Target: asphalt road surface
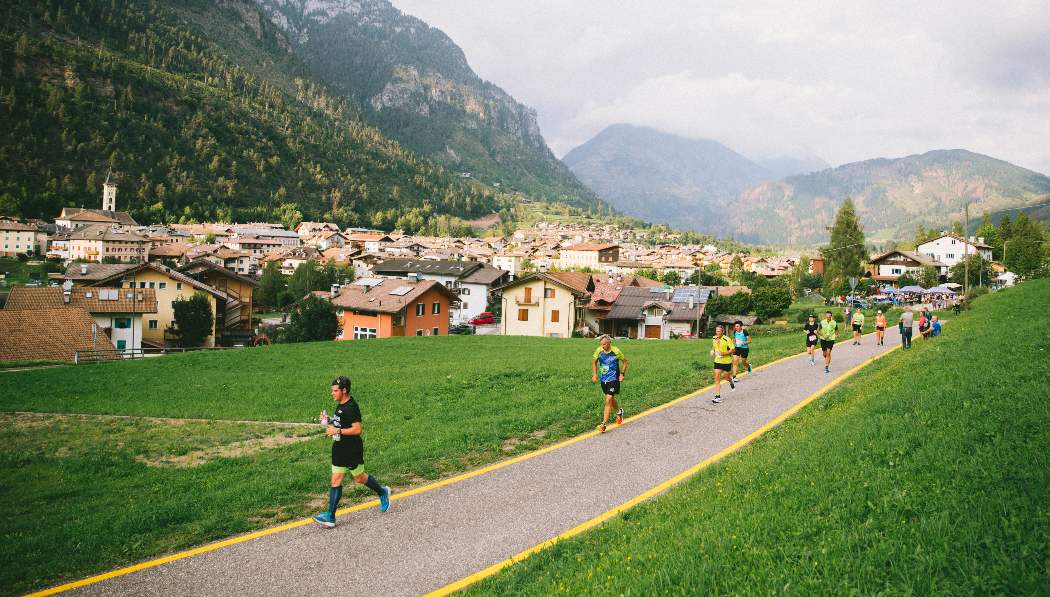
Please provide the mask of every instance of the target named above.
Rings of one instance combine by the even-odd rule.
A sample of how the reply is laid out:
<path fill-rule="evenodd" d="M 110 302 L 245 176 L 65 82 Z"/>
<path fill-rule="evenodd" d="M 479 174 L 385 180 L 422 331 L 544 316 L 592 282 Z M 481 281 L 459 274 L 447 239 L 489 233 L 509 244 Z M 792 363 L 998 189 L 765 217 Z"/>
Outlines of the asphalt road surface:
<path fill-rule="evenodd" d="M 385 515 L 373 507 L 339 517 L 336 529 L 310 524 L 101 581 L 78 589 L 82 593 L 134 595 L 172 594 L 177 595 L 417 595 L 440 588 L 552 538 L 643 493 L 742 439 L 852 368 L 900 344 L 896 328 L 887 331 L 886 346 L 876 347 L 872 335 L 864 337 L 862 346 L 852 346 L 849 339 L 840 340 L 834 350 L 831 374 L 824 374 L 819 352 L 814 366 L 805 355 L 783 360 L 742 379 L 733 393 L 723 384 L 723 404 L 711 404 L 712 389 L 609 431 L 462 481 L 395 500 Z M 630 379 L 625 384 L 625 404 L 630 416 Z"/>

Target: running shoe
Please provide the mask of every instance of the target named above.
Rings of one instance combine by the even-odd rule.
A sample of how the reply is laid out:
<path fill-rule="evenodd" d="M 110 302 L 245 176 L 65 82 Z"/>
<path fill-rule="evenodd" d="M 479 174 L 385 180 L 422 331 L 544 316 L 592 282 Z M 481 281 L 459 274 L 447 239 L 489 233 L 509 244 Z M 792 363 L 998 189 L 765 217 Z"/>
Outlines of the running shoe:
<path fill-rule="evenodd" d="M 729 384 L 730 386 L 731 391 L 735 391 L 735 384 L 734 380 L 731 379 Z"/>
<path fill-rule="evenodd" d="M 379 497 L 380 504 L 379 509 L 381 513 L 385 513 L 389 508 L 390 504 L 390 500 L 391 490 L 388 486 L 382 486 L 383 492 Z"/>
<path fill-rule="evenodd" d="M 735 376 L 734 375 L 731 379 L 731 382 L 735 384 L 736 383 L 738 383 L 738 378 Z"/>
<path fill-rule="evenodd" d="M 623 423 L 623 409 L 621 408 L 617 410 L 616 419 L 616 424 L 618 425 L 622 425 Z"/>
<path fill-rule="evenodd" d="M 605 423 L 603 423 L 598 425 L 597 429 L 599 433 L 605 433 L 607 428 Z"/>
<path fill-rule="evenodd" d="M 826 366 L 825 369 L 825 373 L 830 373 L 829 367 Z"/>
<path fill-rule="evenodd" d="M 335 520 L 334 516 L 330 513 L 326 511 L 313 517 L 313 520 L 321 525 L 326 528 L 332 528 L 336 526 Z"/>
<path fill-rule="evenodd" d="M 722 401 L 721 395 L 717 395 L 712 399 L 712 403 L 716 404 L 720 404 Z"/>
<path fill-rule="evenodd" d="M 747 369 L 748 373 L 751 373 L 752 371 L 752 367 L 749 362 L 748 366 L 747 364 Z"/>

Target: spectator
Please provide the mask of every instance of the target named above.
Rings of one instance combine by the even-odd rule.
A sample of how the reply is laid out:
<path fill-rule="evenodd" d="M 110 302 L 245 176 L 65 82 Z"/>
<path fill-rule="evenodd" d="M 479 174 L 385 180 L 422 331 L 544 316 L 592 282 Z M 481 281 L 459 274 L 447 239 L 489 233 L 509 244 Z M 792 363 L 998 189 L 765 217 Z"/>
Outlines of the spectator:
<path fill-rule="evenodd" d="M 931 327 L 931 335 L 936 336 L 940 335 L 941 331 L 941 323 L 938 319 L 938 316 L 934 315 L 932 318 Z"/>
<path fill-rule="evenodd" d="M 906 307 L 901 315 L 899 322 L 899 330 L 901 335 L 902 345 L 903 349 L 909 349 L 911 346 L 912 331 L 914 320 L 911 308 Z"/>

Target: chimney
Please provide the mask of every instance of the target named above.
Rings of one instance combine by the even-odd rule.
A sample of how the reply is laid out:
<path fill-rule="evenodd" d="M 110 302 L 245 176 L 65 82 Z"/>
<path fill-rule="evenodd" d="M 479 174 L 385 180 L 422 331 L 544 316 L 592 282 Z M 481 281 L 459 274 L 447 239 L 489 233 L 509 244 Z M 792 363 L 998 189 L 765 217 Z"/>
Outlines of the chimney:
<path fill-rule="evenodd" d="M 71 280 L 66 280 L 62 286 L 63 290 L 63 302 L 68 305 L 71 301 L 71 290 L 73 285 Z"/>
<path fill-rule="evenodd" d="M 83 275 L 87 275 L 88 271 L 88 265 L 86 264 L 81 264 L 80 269 L 80 274 Z"/>
<path fill-rule="evenodd" d="M 332 284 L 330 288 L 330 293 L 333 297 L 338 294 L 338 293 L 340 289 L 340 285 L 338 284 Z"/>

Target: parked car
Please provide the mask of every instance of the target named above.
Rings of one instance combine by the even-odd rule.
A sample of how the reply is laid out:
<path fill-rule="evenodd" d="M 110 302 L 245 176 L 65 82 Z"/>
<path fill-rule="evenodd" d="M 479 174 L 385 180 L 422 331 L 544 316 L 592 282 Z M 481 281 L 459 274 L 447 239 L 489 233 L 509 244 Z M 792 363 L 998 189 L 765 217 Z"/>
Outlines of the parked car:
<path fill-rule="evenodd" d="M 468 323 L 462 323 L 451 326 L 448 331 L 449 335 L 469 335 L 474 334 L 475 331 L 473 326 Z"/>
<path fill-rule="evenodd" d="M 867 300 L 859 298 L 854 297 L 848 301 L 850 306 L 854 308 L 866 309 L 870 309 L 871 307 Z"/>
<path fill-rule="evenodd" d="M 496 323 L 495 318 L 492 312 L 486 311 L 481 313 L 477 316 L 471 319 L 468 323 L 472 325 L 490 325 Z"/>

